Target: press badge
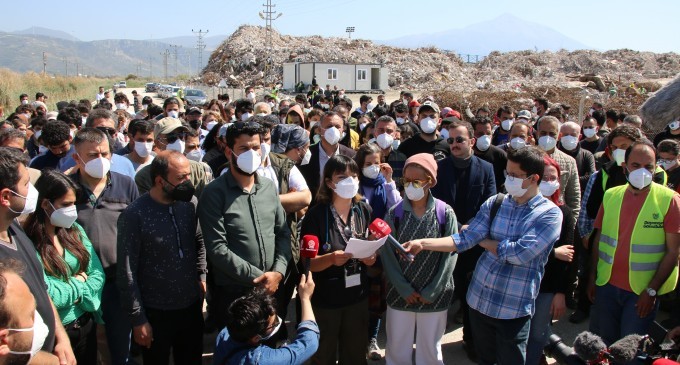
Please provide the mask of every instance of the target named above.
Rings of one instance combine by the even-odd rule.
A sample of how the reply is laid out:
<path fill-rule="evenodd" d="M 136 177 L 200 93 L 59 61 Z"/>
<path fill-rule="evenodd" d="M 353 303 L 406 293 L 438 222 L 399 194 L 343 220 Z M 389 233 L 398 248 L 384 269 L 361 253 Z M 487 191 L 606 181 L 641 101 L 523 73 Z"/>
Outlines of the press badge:
<path fill-rule="evenodd" d="M 361 281 L 360 268 L 356 262 L 352 265 L 345 267 L 345 284 L 346 288 L 348 288 L 356 286 L 361 285 Z"/>

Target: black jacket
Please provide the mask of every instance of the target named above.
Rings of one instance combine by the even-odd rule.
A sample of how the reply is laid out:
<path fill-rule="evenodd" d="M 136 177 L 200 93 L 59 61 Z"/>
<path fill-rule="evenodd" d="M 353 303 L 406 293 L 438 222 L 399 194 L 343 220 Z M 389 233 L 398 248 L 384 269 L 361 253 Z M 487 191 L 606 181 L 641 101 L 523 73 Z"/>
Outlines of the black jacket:
<path fill-rule="evenodd" d="M 308 164 L 300 166 L 299 169 L 305 180 L 312 194 L 312 199 L 310 207 L 314 206 L 316 202 L 316 195 L 320 185 L 320 177 L 321 173 L 319 163 L 319 149 L 322 143 L 318 143 L 311 146 L 310 149 L 312 156 Z M 352 158 L 355 158 L 356 152 L 350 148 L 343 145 L 339 145 L 339 154 Z"/>

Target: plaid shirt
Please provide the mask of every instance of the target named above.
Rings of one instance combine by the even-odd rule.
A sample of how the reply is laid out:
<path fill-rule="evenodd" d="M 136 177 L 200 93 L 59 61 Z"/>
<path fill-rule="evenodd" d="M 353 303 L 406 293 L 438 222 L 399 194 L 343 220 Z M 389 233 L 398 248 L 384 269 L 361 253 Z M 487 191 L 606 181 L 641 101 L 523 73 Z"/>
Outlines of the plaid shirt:
<path fill-rule="evenodd" d="M 586 210 L 586 206 L 597 176 L 600 173 L 597 171 L 591 175 L 582 196 L 581 209 L 580 214 L 577 221 L 577 227 L 581 238 L 585 237 L 591 234 L 594 228 L 594 220 L 589 217 Z"/>
<path fill-rule="evenodd" d="M 559 208 L 549 200 L 538 194 L 526 203 L 520 205 L 507 195 L 490 227 L 490 211 L 495 199 L 495 195 L 489 198 L 481 207 L 479 211 L 466 230 L 452 236 L 458 251 L 463 252 L 473 247 L 484 239 L 489 238 L 498 241 L 497 256 L 488 251 L 484 252 L 478 262 L 467 295 L 467 301 L 470 307 L 490 317 L 500 319 L 513 319 L 533 315 L 535 299 L 539 293 L 540 283 L 550 251 L 559 237 L 563 217 Z"/>

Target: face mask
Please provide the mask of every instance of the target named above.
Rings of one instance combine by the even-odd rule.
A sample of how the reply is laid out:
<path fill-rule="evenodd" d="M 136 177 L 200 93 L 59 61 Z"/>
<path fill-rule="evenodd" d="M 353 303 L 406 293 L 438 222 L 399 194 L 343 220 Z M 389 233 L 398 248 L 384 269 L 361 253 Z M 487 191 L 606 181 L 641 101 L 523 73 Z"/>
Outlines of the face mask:
<path fill-rule="evenodd" d="M 315 144 L 319 143 L 321 139 L 321 136 L 317 134 L 315 135 L 314 135 L 312 139 L 314 143 Z"/>
<path fill-rule="evenodd" d="M 380 134 L 376 139 L 376 142 L 381 149 L 386 149 L 393 145 L 394 139 L 392 136 L 386 133 L 382 133 L 384 134 Z"/>
<path fill-rule="evenodd" d="M 177 111 L 172 110 L 167 112 L 167 116 L 173 118 L 178 118 L 179 114 L 178 111 Z"/>
<path fill-rule="evenodd" d="M 421 120 L 419 124 L 424 134 L 431 134 L 435 132 L 437 126 L 437 122 L 434 118 L 428 117 L 427 117 L 422 120 Z"/>
<path fill-rule="evenodd" d="M 398 125 L 402 125 L 407 121 L 404 118 L 398 117 L 396 118 L 396 122 Z"/>
<path fill-rule="evenodd" d="M 312 156 L 311 150 L 308 148 L 301 160 L 300 165 L 307 165 L 309 162 Z"/>
<path fill-rule="evenodd" d="M 145 158 L 149 155 L 153 148 L 153 142 L 139 142 L 135 141 L 134 144 L 134 149 L 135 151 L 140 157 Z"/>
<path fill-rule="evenodd" d="M 514 120 L 512 119 L 506 119 L 508 120 L 503 120 L 501 123 L 501 128 L 505 131 L 510 131 L 511 128 L 514 122 Z"/>
<path fill-rule="evenodd" d="M 74 130 L 71 129 L 69 133 L 72 140 L 75 136 L 75 134 Z"/>
<path fill-rule="evenodd" d="M 28 104 L 28 100 L 26 99 L 22 100 L 21 103 L 22 105 L 26 105 Z"/>
<path fill-rule="evenodd" d="M 245 121 L 251 117 L 251 114 L 246 112 L 241 115 L 241 121 Z"/>
<path fill-rule="evenodd" d="M 85 163 L 85 172 L 91 177 L 100 179 L 105 177 L 110 170 L 110 166 L 111 162 L 107 159 L 103 157 L 99 157 L 91 160 Z"/>
<path fill-rule="evenodd" d="M 678 159 L 677 161 L 677 158 L 672 160 L 667 160 L 661 159 L 657 161 L 658 165 L 662 167 L 663 169 L 667 171 L 677 165 Z"/>
<path fill-rule="evenodd" d="M 563 136 L 560 141 L 562 146 L 563 147 L 569 151 L 573 151 L 578 145 L 578 138 L 571 136 Z"/>
<path fill-rule="evenodd" d="M 183 154 L 184 153 L 185 145 L 185 141 L 180 140 L 182 139 L 178 139 L 174 142 L 169 144 L 168 143 L 165 149 L 179 152 Z"/>
<path fill-rule="evenodd" d="M 364 176 L 370 179 L 374 179 L 377 178 L 380 173 L 380 166 L 376 164 L 362 168 L 362 172 Z"/>
<path fill-rule="evenodd" d="M 9 331 L 20 332 L 26 332 L 33 331 L 33 335 L 31 347 L 31 351 L 14 351 L 10 350 L 9 353 L 17 355 L 30 355 L 32 359 L 32 357 L 36 355 L 38 351 L 42 348 L 47 337 L 49 333 L 49 329 L 45 323 L 37 310 L 35 310 L 34 315 L 34 322 L 33 327 L 29 328 L 19 329 L 8 329 Z"/>
<path fill-rule="evenodd" d="M 67 228 L 71 228 L 73 224 L 77 219 L 78 213 L 75 205 L 63 208 L 56 209 L 50 201 L 50 204 L 54 210 L 50 216 L 50 222 L 53 226 L 58 227 Z"/>
<path fill-rule="evenodd" d="M 440 134 L 441 138 L 446 139 L 450 138 L 449 137 L 449 133 L 448 129 L 442 129 L 440 132 Z"/>
<path fill-rule="evenodd" d="M 311 121 L 310 123 L 309 130 L 311 130 L 314 126 L 318 124 L 318 122 L 316 121 Z"/>
<path fill-rule="evenodd" d="M 10 207 L 8 207 L 10 211 L 16 214 L 25 215 L 33 213 L 35 211 L 39 194 L 37 190 L 33 185 L 33 184 L 29 182 L 28 192 L 26 196 L 19 194 L 11 190 L 10 191 L 19 197 L 24 198 L 25 202 L 24 206 L 21 211 L 15 211 Z"/>
<path fill-rule="evenodd" d="M 119 103 L 115 105 L 118 110 L 125 110 L 127 109 L 127 105 L 124 103 Z"/>
<path fill-rule="evenodd" d="M 275 108 L 275 104 L 276 103 L 270 102 L 267 104 L 271 107 L 270 108 L 274 109 Z"/>
<path fill-rule="evenodd" d="M 643 168 L 639 168 L 629 173 L 627 177 L 628 181 L 634 188 L 639 189 L 643 189 L 651 184 L 653 176 L 647 169 Z"/>
<path fill-rule="evenodd" d="M 190 202 L 195 192 L 195 188 L 190 180 L 187 180 L 183 182 L 174 186 L 168 182 L 169 185 L 173 186 L 173 190 L 169 190 L 164 189 L 169 195 L 173 200 L 177 201 Z"/>
<path fill-rule="evenodd" d="M 244 172 L 248 175 L 252 175 L 260 166 L 262 161 L 261 155 L 254 150 L 251 149 L 245 152 L 244 152 L 237 156 L 234 154 L 237 158 L 237 166 Z"/>
<path fill-rule="evenodd" d="M 392 148 L 393 150 L 397 150 L 399 148 L 401 141 L 397 139 L 395 139 L 392 144 Z"/>
<path fill-rule="evenodd" d="M 491 142 L 491 136 L 487 135 L 484 135 L 477 138 L 476 145 L 477 149 L 483 152 L 486 151 L 490 148 Z"/>
<path fill-rule="evenodd" d="M 538 110 L 536 106 L 535 105 L 532 109 L 532 114 L 537 114 L 538 112 Z"/>
<path fill-rule="evenodd" d="M 625 159 L 625 150 L 621 149 L 615 149 L 612 153 L 612 157 L 616 162 L 618 166 L 621 166 L 623 163 Z"/>
<path fill-rule="evenodd" d="M 559 183 L 558 179 L 553 181 L 542 181 L 539 185 L 539 190 L 541 194 L 545 197 L 549 197 L 553 195 L 559 188 Z"/>
<path fill-rule="evenodd" d="M 269 154 L 271 150 L 271 145 L 267 143 L 261 143 L 261 157 L 262 161 L 265 161 Z"/>
<path fill-rule="evenodd" d="M 584 128 L 583 130 L 583 134 L 586 138 L 590 138 L 594 136 L 597 132 L 595 128 Z"/>
<path fill-rule="evenodd" d="M 147 104 L 143 104 L 142 106 L 142 110 L 147 110 L 148 106 Z"/>
<path fill-rule="evenodd" d="M 40 137 L 42 133 L 42 130 L 40 130 L 34 133 L 34 135 L 36 140 L 38 140 Z"/>
<path fill-rule="evenodd" d="M 341 198 L 346 199 L 350 199 L 354 197 L 358 193 L 359 185 L 359 181 L 352 177 L 348 177 L 335 184 L 337 188 L 333 189 L 337 195 Z"/>
<path fill-rule="evenodd" d="M 263 341 L 269 340 L 271 338 L 278 332 L 283 322 L 279 316 L 277 315 L 278 324 L 272 331 L 272 332 L 265 336 L 260 336 L 260 340 Z"/>
<path fill-rule="evenodd" d="M 39 153 L 40 155 L 44 155 L 49 149 L 46 147 L 42 145 L 40 145 L 39 148 Z"/>
<path fill-rule="evenodd" d="M 236 116 L 234 115 L 232 115 L 231 118 L 232 123 L 238 122 L 237 121 Z"/>
<path fill-rule="evenodd" d="M 363 131 L 364 129 L 368 124 L 369 123 L 363 123 L 365 124 L 361 124 L 359 125 L 360 131 Z"/>
<path fill-rule="evenodd" d="M 216 121 L 211 121 L 206 124 L 206 128 L 209 132 L 210 131 L 219 123 Z"/>
<path fill-rule="evenodd" d="M 588 115 L 592 116 L 595 111 L 595 109 L 591 108 L 590 107 Z"/>
<path fill-rule="evenodd" d="M 528 188 L 522 188 L 522 186 L 524 179 L 519 178 L 515 178 L 511 180 L 511 178 L 506 178 L 505 182 L 505 186 L 506 190 L 512 197 L 516 198 L 520 198 L 527 193 Z"/>
<path fill-rule="evenodd" d="M 255 93 L 251 92 L 252 93 L 248 93 L 247 96 L 248 99 L 255 99 Z"/>
<path fill-rule="evenodd" d="M 674 121 L 669 124 L 669 128 L 674 131 L 680 129 L 680 121 Z"/>
<path fill-rule="evenodd" d="M 541 136 L 539 139 L 539 147 L 545 151 L 549 151 L 555 148 L 556 144 L 556 139 L 550 136 Z"/>
<path fill-rule="evenodd" d="M 341 139 L 341 133 L 338 128 L 334 127 L 331 127 L 324 132 L 324 139 L 332 146 L 337 144 Z"/>
<path fill-rule="evenodd" d="M 189 160 L 197 162 L 201 162 L 203 156 L 201 150 L 199 149 L 195 150 L 193 150 L 187 153 L 186 156 Z"/>
<path fill-rule="evenodd" d="M 510 147 L 515 150 L 518 150 L 527 146 L 525 140 L 519 137 L 514 137 L 510 142 Z"/>
<path fill-rule="evenodd" d="M 408 184 L 405 188 L 405 193 L 408 199 L 412 201 L 417 201 L 421 200 L 424 196 L 424 187 L 417 188 L 412 184 Z"/>

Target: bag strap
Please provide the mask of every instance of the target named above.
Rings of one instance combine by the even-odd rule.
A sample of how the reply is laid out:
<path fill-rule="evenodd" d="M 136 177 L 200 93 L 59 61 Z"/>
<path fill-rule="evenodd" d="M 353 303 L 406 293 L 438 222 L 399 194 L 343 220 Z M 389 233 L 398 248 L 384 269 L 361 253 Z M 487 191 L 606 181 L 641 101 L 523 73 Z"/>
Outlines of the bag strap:
<path fill-rule="evenodd" d="M 440 237 L 444 237 L 445 228 L 446 222 L 446 203 L 440 200 L 435 198 L 435 211 L 437 220 L 440 227 Z"/>
<path fill-rule="evenodd" d="M 399 223 L 404 214 L 403 205 L 403 200 L 402 200 L 395 206 L 394 213 L 394 223 L 395 229 L 398 233 L 399 229 Z"/>
<path fill-rule="evenodd" d="M 489 227 L 491 226 L 497 213 L 500 208 L 505 197 L 505 193 L 498 193 L 491 208 L 490 213 L 490 218 Z"/>

